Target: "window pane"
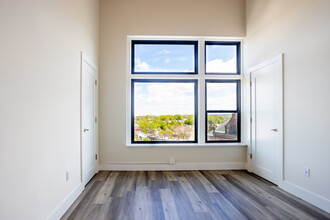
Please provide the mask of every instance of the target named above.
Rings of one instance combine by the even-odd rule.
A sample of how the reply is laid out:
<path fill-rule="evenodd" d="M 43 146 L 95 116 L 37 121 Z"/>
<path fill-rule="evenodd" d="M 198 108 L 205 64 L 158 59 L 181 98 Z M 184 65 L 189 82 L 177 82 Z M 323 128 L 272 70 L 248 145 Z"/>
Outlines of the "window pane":
<path fill-rule="evenodd" d="M 152 73 L 164 73 L 168 72 L 172 73 L 174 72 L 191 73 L 195 73 L 195 45 L 191 44 L 134 44 L 134 72 L 137 73 L 141 72 Z"/>
<path fill-rule="evenodd" d="M 194 98 L 195 83 L 149 82 L 134 82 L 134 141 L 159 141 L 163 142 L 170 141 L 195 141 L 195 124 L 194 120 L 195 110 L 195 96 Z"/>
<path fill-rule="evenodd" d="M 235 83 L 207 83 L 207 109 L 208 111 L 213 110 L 237 110 L 237 84 Z"/>
<path fill-rule="evenodd" d="M 237 139 L 237 113 L 208 113 L 207 116 L 207 141 L 236 141 Z"/>
<path fill-rule="evenodd" d="M 237 46 L 235 45 L 206 45 L 206 73 L 237 73 Z"/>

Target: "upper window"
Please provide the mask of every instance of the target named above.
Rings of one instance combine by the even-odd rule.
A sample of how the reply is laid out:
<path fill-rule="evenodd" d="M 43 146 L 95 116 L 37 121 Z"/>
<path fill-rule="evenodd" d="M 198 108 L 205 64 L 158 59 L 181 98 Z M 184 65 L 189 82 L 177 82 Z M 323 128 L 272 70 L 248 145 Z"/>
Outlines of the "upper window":
<path fill-rule="evenodd" d="M 205 127 L 206 135 L 206 142 L 240 142 L 240 80 L 213 80 L 206 80 L 206 129 Z"/>
<path fill-rule="evenodd" d="M 240 74 L 240 42 L 223 42 L 205 41 L 205 74 Z"/>
<path fill-rule="evenodd" d="M 197 41 L 165 41 L 143 40 L 132 40 L 131 68 L 132 74 L 197 74 L 198 68 Z"/>

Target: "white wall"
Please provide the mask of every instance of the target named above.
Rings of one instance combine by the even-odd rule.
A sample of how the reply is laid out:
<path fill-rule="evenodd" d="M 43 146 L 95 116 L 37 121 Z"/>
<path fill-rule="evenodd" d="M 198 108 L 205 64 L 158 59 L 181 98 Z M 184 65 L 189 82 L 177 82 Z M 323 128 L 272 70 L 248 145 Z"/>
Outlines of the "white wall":
<path fill-rule="evenodd" d="M 80 183 L 80 52 L 84 51 L 97 65 L 98 61 L 98 1 L 90 0 L 53 1 L 35 0 L 0 0 L 0 7 L 0 104 L 0 174 L 0 219 L 30 219 L 34 220 L 46 218 Z M 66 182 L 65 173 L 67 169 L 71 169 L 71 180 Z"/>
<path fill-rule="evenodd" d="M 126 110 L 126 49 L 127 35 L 150 35 L 173 36 L 222 36 L 245 37 L 245 1 L 241 0 L 169 0 L 124 0 L 100 0 L 100 67 L 99 71 L 100 105 L 99 117 L 100 139 L 100 165 L 121 162 L 167 162 L 171 156 L 176 159 L 178 163 L 218 163 L 227 162 L 245 164 L 246 147 L 238 146 L 231 147 L 179 148 L 172 147 L 156 148 L 126 148 Z"/>
<path fill-rule="evenodd" d="M 330 92 L 330 64 L 329 60 L 330 56 L 330 30 L 329 26 L 330 16 L 330 0 L 291 0 L 287 1 L 257 0 L 248 0 L 246 16 L 247 22 L 247 30 L 245 63 L 248 68 L 284 52 L 284 100 L 285 158 L 284 170 L 286 183 L 285 188 L 330 212 L 330 162 L 329 158 L 330 152 L 329 126 L 330 122 L 329 112 L 330 104 L 329 96 Z M 309 167 L 311 171 L 311 177 L 304 177 L 304 167 Z"/>

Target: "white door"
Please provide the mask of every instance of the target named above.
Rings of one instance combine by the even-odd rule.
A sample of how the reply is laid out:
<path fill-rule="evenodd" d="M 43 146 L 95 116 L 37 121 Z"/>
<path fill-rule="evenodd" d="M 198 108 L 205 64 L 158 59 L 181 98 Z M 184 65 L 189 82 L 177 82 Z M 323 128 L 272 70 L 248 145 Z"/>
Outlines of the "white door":
<path fill-rule="evenodd" d="M 82 148 L 81 152 L 82 164 L 81 162 L 82 170 L 82 181 L 85 186 L 94 175 L 95 173 L 96 162 L 95 159 L 96 152 L 95 147 L 95 111 L 95 81 L 97 72 L 95 67 L 89 63 L 84 55 L 82 57 L 82 69 L 81 106 L 81 128 Z"/>
<path fill-rule="evenodd" d="M 283 83 L 282 79 L 283 77 L 282 54 L 249 70 L 251 79 L 251 110 L 252 127 L 251 131 L 252 157 L 252 168 L 254 173 L 276 184 L 280 184 L 283 179 L 283 97 Z"/>

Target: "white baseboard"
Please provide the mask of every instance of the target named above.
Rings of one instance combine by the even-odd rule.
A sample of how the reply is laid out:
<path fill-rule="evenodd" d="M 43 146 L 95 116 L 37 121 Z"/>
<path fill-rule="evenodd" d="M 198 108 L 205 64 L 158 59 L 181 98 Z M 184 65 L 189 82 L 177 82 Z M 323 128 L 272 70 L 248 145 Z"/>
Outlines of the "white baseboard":
<path fill-rule="evenodd" d="M 84 188 L 83 184 L 80 184 L 56 207 L 46 219 L 51 220 L 59 220 L 65 213 L 70 207 L 73 203 L 78 197 L 84 189 Z"/>
<path fill-rule="evenodd" d="M 280 187 L 284 190 L 308 202 L 329 213 L 330 213 L 330 200 L 326 198 L 312 192 L 303 188 L 288 181 L 283 181 L 283 182 Z"/>
<path fill-rule="evenodd" d="M 136 171 L 147 170 L 145 171 L 158 170 L 160 171 L 165 170 L 238 170 L 247 168 L 245 163 L 237 162 L 225 162 L 223 163 L 177 163 L 174 165 L 167 164 L 163 163 L 158 163 L 160 164 L 154 163 L 149 164 L 147 163 L 115 163 L 103 164 L 99 165 L 99 170 L 112 170 L 125 171 L 129 170 L 132 171 Z"/>

